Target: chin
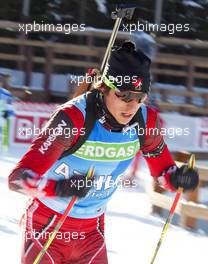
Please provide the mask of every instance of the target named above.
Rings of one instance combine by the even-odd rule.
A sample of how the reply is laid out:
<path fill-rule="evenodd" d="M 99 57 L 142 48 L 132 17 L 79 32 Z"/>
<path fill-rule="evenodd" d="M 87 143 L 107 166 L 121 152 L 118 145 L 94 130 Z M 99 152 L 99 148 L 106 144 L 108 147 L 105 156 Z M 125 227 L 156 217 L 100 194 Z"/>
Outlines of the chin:
<path fill-rule="evenodd" d="M 123 125 L 127 125 L 131 120 L 132 119 L 127 119 L 129 120 L 125 119 L 125 120 L 122 118 L 118 119 L 117 118 L 117 122 Z"/>

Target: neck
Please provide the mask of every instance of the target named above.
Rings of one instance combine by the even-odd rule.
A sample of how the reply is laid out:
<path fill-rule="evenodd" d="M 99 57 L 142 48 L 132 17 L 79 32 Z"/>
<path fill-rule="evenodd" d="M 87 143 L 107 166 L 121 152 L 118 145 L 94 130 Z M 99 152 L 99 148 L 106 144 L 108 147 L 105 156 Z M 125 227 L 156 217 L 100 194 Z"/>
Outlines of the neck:
<path fill-rule="evenodd" d="M 106 104 L 105 104 L 103 96 L 99 93 L 98 96 L 97 100 L 98 112 L 98 118 L 100 123 L 107 129 L 111 131 L 120 132 L 126 125 L 121 124 L 117 122 L 117 121 L 109 111 L 107 108 Z"/>

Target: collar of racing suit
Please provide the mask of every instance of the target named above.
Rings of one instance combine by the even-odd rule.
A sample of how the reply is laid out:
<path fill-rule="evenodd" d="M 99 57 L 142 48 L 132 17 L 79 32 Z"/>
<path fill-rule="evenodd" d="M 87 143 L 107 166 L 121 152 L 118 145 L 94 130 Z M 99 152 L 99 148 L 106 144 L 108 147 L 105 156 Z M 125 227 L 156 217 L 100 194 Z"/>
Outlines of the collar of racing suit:
<path fill-rule="evenodd" d="M 126 125 L 121 124 L 117 122 L 117 121 L 109 111 L 103 99 L 103 95 L 101 93 L 97 93 L 96 100 L 97 111 L 98 115 L 98 119 L 99 121 L 107 130 L 115 132 L 120 132 L 126 127 L 128 127 L 128 124 Z"/>

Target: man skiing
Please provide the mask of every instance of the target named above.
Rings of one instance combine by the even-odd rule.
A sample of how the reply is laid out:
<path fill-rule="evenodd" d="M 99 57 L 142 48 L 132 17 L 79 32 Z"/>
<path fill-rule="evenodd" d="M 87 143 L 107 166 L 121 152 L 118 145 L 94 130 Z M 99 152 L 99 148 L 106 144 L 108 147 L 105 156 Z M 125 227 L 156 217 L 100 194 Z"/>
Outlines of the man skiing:
<path fill-rule="evenodd" d="M 55 112 L 40 135 L 36 138 L 28 151 L 16 166 L 9 176 L 9 189 L 34 196 L 27 208 L 24 219 L 24 236 L 22 254 L 22 263 L 27 264 L 33 263 L 36 257 L 49 237 L 47 235 L 51 233 L 70 201 L 74 195 L 79 198 L 54 240 L 43 257 L 40 263 L 49 263 L 104 264 L 108 263 L 106 249 L 104 233 L 104 216 L 107 203 L 118 186 L 119 178 L 127 168 L 138 151 L 142 151 L 154 180 L 160 180 L 165 188 L 174 191 L 179 187 L 183 187 L 185 191 L 195 189 L 198 184 L 198 174 L 195 170 L 191 170 L 185 165 L 180 168 L 177 168 L 160 133 L 159 120 L 155 111 L 143 104 L 150 88 L 150 60 L 142 52 L 136 51 L 134 43 L 126 41 L 121 47 L 113 47 L 108 63 L 108 69 L 99 87 L 89 92 L 85 92 L 64 104 Z M 86 174 L 91 166 L 95 171 L 93 179 L 86 179 Z M 80 141 L 87 133 L 88 137 Z M 156 133 L 145 131 L 158 131 Z M 78 149 L 73 147 L 78 145 Z"/>
<path fill-rule="evenodd" d="M 3 88 L 3 81 L 5 77 L 5 75 L 8 79 L 8 76 L 7 75 L 0 73 L 0 146 L 1 144 L 0 151 L 2 150 L 2 146 L 4 151 L 5 149 L 6 151 L 8 147 L 9 129 L 9 118 L 14 115 L 13 101 L 13 97 L 12 95 L 7 89 Z"/>

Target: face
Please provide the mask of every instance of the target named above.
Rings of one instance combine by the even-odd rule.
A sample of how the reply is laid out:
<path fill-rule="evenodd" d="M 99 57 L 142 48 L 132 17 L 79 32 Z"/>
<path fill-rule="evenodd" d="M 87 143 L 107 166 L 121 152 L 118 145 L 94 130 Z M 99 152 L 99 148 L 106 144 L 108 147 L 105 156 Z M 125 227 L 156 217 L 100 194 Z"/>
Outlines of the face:
<path fill-rule="evenodd" d="M 110 89 L 109 93 L 108 94 L 104 96 L 104 100 L 107 107 L 109 111 L 117 121 L 118 123 L 123 124 L 128 124 L 133 117 L 136 113 L 140 107 L 142 103 L 138 103 L 138 100 L 134 98 L 127 102 L 123 101 L 121 97 L 119 97 L 116 95 L 114 90 Z"/>

